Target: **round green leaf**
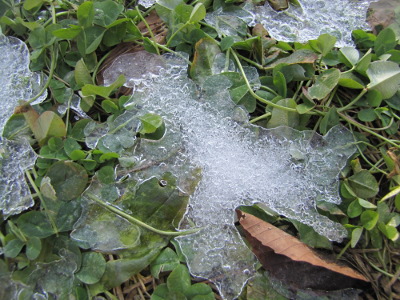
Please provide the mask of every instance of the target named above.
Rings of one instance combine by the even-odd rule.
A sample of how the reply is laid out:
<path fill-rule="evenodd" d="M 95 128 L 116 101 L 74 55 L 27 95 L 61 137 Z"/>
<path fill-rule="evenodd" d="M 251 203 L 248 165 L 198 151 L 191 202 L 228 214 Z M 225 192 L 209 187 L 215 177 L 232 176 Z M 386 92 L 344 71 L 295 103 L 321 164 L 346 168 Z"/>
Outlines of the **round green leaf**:
<path fill-rule="evenodd" d="M 100 280 L 104 273 L 106 268 L 106 262 L 102 254 L 95 252 L 87 252 L 82 254 L 82 263 L 80 271 L 76 275 L 77 278 L 84 283 L 88 284 L 92 284 L 96 283 Z"/>
<path fill-rule="evenodd" d="M 51 179 L 51 184 L 56 192 L 57 198 L 62 201 L 69 201 L 75 198 L 79 197 L 86 187 L 88 180 L 88 175 L 85 169 L 80 165 L 76 163 L 69 161 L 59 161 L 51 166 L 48 170 L 47 175 Z"/>
<path fill-rule="evenodd" d="M 394 62 L 388 61 L 376 61 L 372 62 L 366 72 L 370 80 L 370 84 L 368 86 L 369 89 L 379 91 L 382 95 L 382 99 L 388 99 L 392 97 L 398 91 L 400 84 L 400 69 L 398 64 Z"/>
<path fill-rule="evenodd" d="M 32 237 L 28 239 L 26 246 L 26 255 L 29 260 L 33 260 L 37 258 L 38 257 L 40 253 L 42 248 L 42 244 L 40 238 L 36 237 Z"/>
<path fill-rule="evenodd" d="M 102 183 L 106 184 L 110 184 L 115 182 L 115 171 L 113 167 L 111 166 L 103 166 L 97 173 L 98 178 Z"/>
<path fill-rule="evenodd" d="M 371 108 L 367 109 L 366 109 L 359 111 L 357 115 L 359 120 L 363 121 L 364 122 L 370 122 L 374 121 L 377 117 L 377 115 L 375 113 L 374 109 L 369 109 Z"/>
<path fill-rule="evenodd" d="M 173 291 L 185 293 L 190 287 L 191 285 L 190 275 L 188 270 L 186 266 L 185 266 L 181 264 L 175 268 L 168 277 L 167 280 L 168 291 Z"/>
<path fill-rule="evenodd" d="M 21 251 L 25 243 L 18 239 L 15 239 L 10 241 L 5 245 L 4 250 L 4 254 L 6 257 L 15 258 Z"/>
<path fill-rule="evenodd" d="M 355 200 L 349 204 L 347 211 L 347 215 L 351 218 L 354 218 L 359 216 L 362 212 L 362 208 L 358 201 L 359 200 Z"/>
<path fill-rule="evenodd" d="M 40 211 L 30 211 L 21 215 L 17 220 L 17 224 L 19 228 L 26 236 L 31 237 L 45 238 L 50 236 L 55 233 L 48 219 L 44 213 Z"/>
<path fill-rule="evenodd" d="M 368 230 L 372 230 L 375 226 L 378 221 L 379 217 L 379 215 L 377 212 L 369 210 L 362 212 L 360 219 L 362 224 L 364 228 Z"/>
<path fill-rule="evenodd" d="M 355 174 L 348 179 L 348 182 L 350 186 L 357 196 L 364 199 L 370 198 L 376 196 L 379 190 L 379 186 L 375 178 L 369 171 L 365 170 L 361 170 L 361 171 Z"/>
<path fill-rule="evenodd" d="M 177 255 L 171 248 L 167 247 L 167 248 L 163 250 L 157 258 L 152 263 L 150 267 L 151 273 L 153 277 L 158 278 L 160 272 L 167 271 L 171 271 L 173 270 L 180 264 L 179 259 Z"/>

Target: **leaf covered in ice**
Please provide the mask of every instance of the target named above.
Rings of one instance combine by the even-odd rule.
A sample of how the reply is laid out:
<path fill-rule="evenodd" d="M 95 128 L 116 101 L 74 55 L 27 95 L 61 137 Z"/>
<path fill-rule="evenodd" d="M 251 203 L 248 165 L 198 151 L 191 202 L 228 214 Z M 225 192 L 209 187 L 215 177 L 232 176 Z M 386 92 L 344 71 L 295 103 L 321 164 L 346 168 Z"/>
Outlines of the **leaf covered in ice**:
<path fill-rule="evenodd" d="M 1 136 L 6 122 L 12 115 L 16 106 L 19 105 L 19 100 L 28 100 L 33 97 L 34 97 L 40 92 L 43 81 L 43 79 L 38 73 L 34 73 L 29 70 L 29 64 L 30 62 L 28 49 L 25 43 L 14 37 L 7 37 L 1 34 L 0 35 L 0 81 L 1 85 L 0 92 L 0 136 Z M 44 100 L 47 95 L 46 91 L 31 104 L 37 104 Z"/>
<path fill-rule="evenodd" d="M 0 137 L 0 209 L 5 217 L 16 214 L 32 206 L 34 202 L 31 196 L 29 188 L 25 180 L 24 173 L 27 170 L 33 167 L 37 156 L 27 141 L 11 141 Z"/>
<path fill-rule="evenodd" d="M 197 233 L 177 238 L 187 259 L 190 271 L 193 275 L 207 278 L 215 282 L 223 297 L 230 299 L 237 296 L 245 283 L 254 272 L 254 256 L 242 240 L 234 225 L 235 207 L 262 202 L 280 214 L 313 227 L 316 232 L 333 240 L 340 240 L 348 234 L 342 226 L 319 214 L 315 208 L 317 199 L 339 204 L 338 185 L 338 175 L 350 155 L 354 152 L 353 137 L 344 129 L 335 126 L 324 138 L 312 131 L 299 131 L 289 128 L 266 129 L 248 124 L 246 111 L 232 103 L 228 89 L 232 83 L 222 74 L 205 78 L 200 89 L 187 77 L 187 64 L 185 60 L 166 54 L 159 75 L 137 85 L 131 99 L 126 105 L 131 109 L 139 109 L 141 114 L 153 112 L 161 116 L 165 122 L 166 134 L 160 141 L 140 144 L 141 149 L 134 152 L 139 161 L 133 167 L 154 165 L 150 169 L 161 174 L 166 168 L 177 177 L 178 188 L 185 190 L 184 177 L 196 168 L 201 170 L 201 180 L 191 197 L 189 207 L 180 228 L 185 229 L 194 226 L 204 228 Z M 129 65 L 129 61 L 137 59 L 137 54 L 123 55 L 117 66 Z M 116 76 L 122 71 L 111 66 L 107 73 Z M 142 180 L 150 175 L 144 170 L 135 178 Z"/>

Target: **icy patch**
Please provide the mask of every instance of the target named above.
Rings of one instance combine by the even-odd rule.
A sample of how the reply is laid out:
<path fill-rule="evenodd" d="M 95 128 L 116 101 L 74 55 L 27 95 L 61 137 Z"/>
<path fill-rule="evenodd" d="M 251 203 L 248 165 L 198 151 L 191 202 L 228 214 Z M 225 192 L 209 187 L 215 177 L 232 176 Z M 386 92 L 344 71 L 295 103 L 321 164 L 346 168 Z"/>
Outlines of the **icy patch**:
<path fill-rule="evenodd" d="M 289 42 L 306 42 L 309 40 L 318 38 L 319 35 L 327 33 L 337 37 L 336 47 L 350 46 L 354 46 L 351 35 L 352 31 L 358 29 L 367 29 L 369 28 L 366 22 L 366 14 L 370 3 L 377 0 L 334 0 L 330 1 L 318 0 L 300 0 L 301 7 L 290 4 L 288 10 L 278 11 L 273 10 L 266 0 L 264 6 L 258 6 L 252 7 L 252 3 L 246 3 L 240 11 L 237 6 L 233 10 L 230 8 L 223 10 L 221 9 L 207 15 L 206 21 L 214 26 L 218 25 L 218 18 L 232 16 L 240 19 L 244 21 L 250 26 L 260 23 L 267 29 L 271 37 L 277 40 Z"/>
<path fill-rule="evenodd" d="M 34 166 L 37 156 L 27 141 L 18 142 L 0 138 L 0 206 L 4 219 L 11 215 L 18 214 L 22 211 L 30 207 L 34 204 L 29 188 L 24 177 L 24 172 Z"/>
<path fill-rule="evenodd" d="M 145 8 L 149 8 L 153 6 L 157 1 L 155 0 L 140 0 L 138 4 L 144 7 Z"/>
<path fill-rule="evenodd" d="M 245 283 L 254 273 L 254 256 L 242 240 L 234 225 L 235 207 L 262 202 L 278 213 L 311 226 L 319 233 L 333 240 L 340 240 L 348 234 L 342 226 L 319 214 L 315 207 L 317 199 L 339 204 L 338 185 L 338 174 L 354 150 L 352 136 L 344 129 L 335 126 L 324 138 L 311 131 L 298 131 L 288 128 L 266 129 L 248 124 L 245 112 L 231 101 L 228 91 L 231 82 L 223 75 L 215 75 L 205 80 L 202 87 L 198 88 L 187 76 L 187 65 L 184 60 L 171 56 L 160 57 L 154 56 L 154 60 L 163 59 L 158 76 L 153 76 L 144 83 L 141 74 L 128 79 L 132 82 L 138 80 L 145 84 L 136 86 L 136 91 L 127 107 L 133 110 L 139 109 L 140 113 L 152 112 L 161 115 L 165 121 L 167 133 L 160 142 L 148 142 L 149 152 L 140 145 L 134 155 L 142 154 L 139 161 L 157 163 L 156 153 L 164 153 L 166 147 L 177 147 L 175 155 L 169 155 L 169 160 L 158 165 L 158 169 L 164 169 L 167 162 L 176 177 L 184 177 L 187 172 L 187 162 L 202 169 L 202 179 L 191 199 L 181 230 L 192 226 L 205 228 L 198 233 L 178 239 L 193 275 L 209 279 L 215 283 L 224 298 L 231 299 L 237 296 Z M 128 66 L 142 55 L 135 53 L 120 57 L 109 69 L 107 74 L 110 83 L 122 72 L 120 66 Z M 179 186 L 184 192 L 186 187 Z M 155 158 L 149 159 L 153 154 Z"/>
<path fill-rule="evenodd" d="M 43 84 L 42 79 L 40 74 L 31 72 L 29 69 L 29 63 L 30 61 L 28 48 L 25 43 L 18 39 L 13 37 L 7 37 L 1 34 L 0 35 L 0 119 L 0 137 L 8 119 L 10 118 L 14 111 L 20 100 L 27 100 L 37 95 Z M 37 104 L 43 101 L 47 97 L 47 92 L 44 92 L 40 97 L 31 104 Z"/>

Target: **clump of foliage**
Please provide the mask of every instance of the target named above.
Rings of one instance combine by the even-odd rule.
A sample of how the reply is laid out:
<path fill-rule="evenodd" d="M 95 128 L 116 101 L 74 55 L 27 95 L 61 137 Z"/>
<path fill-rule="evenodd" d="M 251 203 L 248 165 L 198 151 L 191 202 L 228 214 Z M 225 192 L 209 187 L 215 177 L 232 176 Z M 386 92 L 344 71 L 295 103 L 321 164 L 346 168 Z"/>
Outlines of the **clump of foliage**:
<path fill-rule="evenodd" d="M 34 108 L 27 102 L 10 118 L 3 133 L 3 138 L 14 139 L 20 134 L 28 134 L 38 155 L 35 168 L 25 173 L 37 203 L 32 209 L 2 220 L 0 240 L 2 244 L 1 277 L 10 282 L 9 291 L 19 290 L 25 299 L 34 294 L 36 285 L 52 297 L 86 299 L 101 294 L 114 299 L 109 291 L 143 270 L 158 278 L 161 271 L 172 271 L 165 283 L 155 289 L 152 298 L 212 299 L 214 295 L 209 287 L 202 283 L 192 285 L 182 258 L 172 250 L 171 238 L 176 234 L 172 221 L 183 214 L 188 199 L 178 194 L 173 184 L 166 190 L 161 188 L 164 181 L 173 183 L 173 175 L 167 174 L 162 178 L 141 184 L 136 194 L 120 197 L 113 192 L 114 184 L 124 182 L 115 171 L 116 165 L 131 162 L 121 159 L 119 149 L 129 146 L 122 144 L 110 149 L 101 140 L 91 148 L 87 147 L 87 135 L 114 126 L 109 134 L 117 134 L 121 128 L 118 117 L 124 114 L 127 97 L 118 93 L 125 80 L 122 76 L 106 88 L 97 81 L 102 64 L 114 47 L 124 42 L 136 44 L 153 53 L 186 52 L 190 59 L 189 76 L 196 81 L 213 74 L 213 66 L 218 65 L 217 58 L 223 57 L 222 67 L 232 64 L 238 69 L 231 74 L 234 83 L 230 90 L 231 99 L 251 113 L 251 123 L 270 128 L 285 125 L 299 130 L 312 129 L 323 135 L 335 125 L 342 124 L 354 134 L 358 151 L 343 171 L 340 190 L 343 201 L 339 206 L 323 202 L 318 204 L 319 211 L 347 227 L 349 235 L 344 244 L 334 246 L 325 238 L 318 235 L 309 227 L 293 221 L 302 241 L 312 246 L 335 250 L 339 257 L 346 256 L 372 281 L 376 295 L 387 296 L 400 292 L 395 289 L 399 277 L 400 173 L 400 145 L 398 133 L 400 121 L 400 53 L 397 34 L 390 28 L 383 29 L 378 36 L 358 29 L 352 33 L 356 47 L 334 48 L 336 38 L 326 33 L 304 44 L 280 42 L 269 37 L 265 29 L 260 26 L 249 28 L 240 18 L 224 16 L 225 23 L 230 24 L 229 33 L 202 21 L 207 13 L 223 8 L 236 12 L 242 9 L 238 5 L 217 0 L 200 2 L 161 1 L 148 11 L 133 3 L 109 0 L 101 1 L 54 1 L 30 0 L 19 3 L 10 0 L 0 3 L 0 23 L 3 34 L 18 37 L 27 43 L 31 52 L 31 70 L 47 74 L 48 99 Z M 133 226 L 120 236 L 120 242 L 127 247 L 121 250 L 113 245 L 93 245 L 87 240 L 72 239 L 70 234 L 82 213 L 87 215 L 96 233 L 96 218 L 115 220 L 109 216 L 113 207 L 96 198 L 91 199 L 103 204 L 104 210 L 97 212 L 80 205 L 81 195 L 91 181 L 101 182 L 105 197 L 113 197 L 131 209 L 130 215 L 114 209 L 114 213 Z M 127 130 L 135 138 L 158 139 L 163 132 L 163 121 L 158 115 L 145 115 L 138 122 L 138 127 Z M 165 44 L 157 42 L 145 18 L 154 9 L 169 29 Z M 178 206 L 169 211 L 159 203 L 150 208 L 145 202 L 131 204 L 139 192 L 145 199 L 174 197 Z M 256 91 L 242 68 L 246 65 L 256 67 L 261 85 Z M 155 218 L 148 212 L 154 209 L 166 209 L 165 218 Z M 246 209 L 270 220 L 270 215 L 256 207 Z M 144 22 L 147 34 L 139 29 L 139 22 Z M 277 217 L 273 220 L 280 224 L 290 221 Z M 76 116 L 91 116 L 95 122 L 85 118 L 77 120 Z M 56 107 L 65 107 L 65 114 L 60 114 Z"/>

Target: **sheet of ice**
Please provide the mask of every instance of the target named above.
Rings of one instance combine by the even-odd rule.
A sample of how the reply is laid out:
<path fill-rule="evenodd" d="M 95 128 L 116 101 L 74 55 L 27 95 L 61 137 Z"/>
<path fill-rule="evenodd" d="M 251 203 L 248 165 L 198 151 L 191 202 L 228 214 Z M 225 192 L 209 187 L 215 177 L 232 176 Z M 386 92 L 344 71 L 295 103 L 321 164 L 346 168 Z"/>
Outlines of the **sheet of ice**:
<path fill-rule="evenodd" d="M 180 140 L 176 156 L 168 158 L 176 177 L 185 175 L 185 165 L 188 161 L 201 169 L 202 179 L 190 199 L 190 204 L 180 228 L 185 229 L 191 226 L 204 227 L 200 232 L 178 239 L 193 275 L 209 279 L 215 283 L 224 298 L 231 299 L 237 296 L 246 282 L 254 272 L 254 256 L 242 240 L 234 225 L 235 208 L 241 205 L 249 205 L 255 203 L 264 203 L 277 212 L 288 217 L 312 226 L 316 231 L 332 240 L 340 240 L 346 236 L 346 230 L 340 225 L 319 214 L 315 207 L 317 199 L 339 204 L 338 185 L 338 174 L 354 150 L 352 145 L 353 137 L 344 129 L 335 126 L 324 138 L 311 131 L 300 132 L 289 128 L 266 129 L 252 125 L 244 118 L 245 112 L 231 101 L 228 91 L 231 82 L 223 75 L 215 75 L 205 80 L 202 87 L 198 88 L 187 76 L 187 65 L 184 60 L 166 55 L 159 71 L 159 76 L 153 76 L 145 84 L 137 86 L 131 102 L 126 105 L 131 109 L 139 109 L 143 113 L 149 112 L 161 115 L 165 119 L 167 134 L 158 142 L 152 142 L 152 153 L 162 153 L 166 145 L 177 145 L 176 139 Z M 122 57 L 114 63 L 118 66 L 128 66 L 141 54 L 130 54 Z M 120 74 L 121 68 L 114 69 L 112 65 L 107 74 L 113 78 Z M 142 159 L 146 160 L 147 151 L 142 151 Z M 130 78 L 134 81 L 138 78 Z"/>
<path fill-rule="evenodd" d="M 157 1 L 155 0 L 140 0 L 138 4 L 144 7 L 145 8 L 149 8 L 154 5 Z"/>
<path fill-rule="evenodd" d="M 31 72 L 29 69 L 30 58 L 28 49 L 25 43 L 14 37 L 6 37 L 0 33 L 0 118 L 0 137 L 1 135 L 5 124 L 13 113 L 20 100 L 27 100 L 37 95 L 43 85 L 43 79 L 40 74 Z M 38 104 L 46 98 L 48 92 L 44 92 L 39 98 L 31 104 Z"/>
<path fill-rule="evenodd" d="M 6 218 L 11 215 L 18 214 L 22 211 L 30 207 L 34 204 L 29 188 L 25 180 L 24 172 L 34 166 L 37 156 L 27 141 L 11 141 L 0 137 L 0 209 L 3 213 L 3 217 Z"/>
<path fill-rule="evenodd" d="M 246 3 L 241 12 L 236 8 L 232 11 L 221 9 L 207 15 L 206 21 L 216 27 L 218 17 L 231 15 L 241 19 L 251 26 L 260 23 L 267 29 L 271 37 L 277 40 L 289 42 L 306 42 L 311 39 L 315 39 L 320 35 L 324 33 L 328 33 L 337 37 L 337 41 L 336 46 L 340 47 L 347 46 L 354 46 L 351 36 L 351 32 L 356 29 L 369 29 L 366 20 L 366 14 L 370 3 L 377 0 L 334 0 L 330 1 L 318 0 L 300 0 L 301 7 L 290 4 L 288 10 L 276 11 L 265 0 L 265 4 L 253 7 L 252 3 Z"/>

